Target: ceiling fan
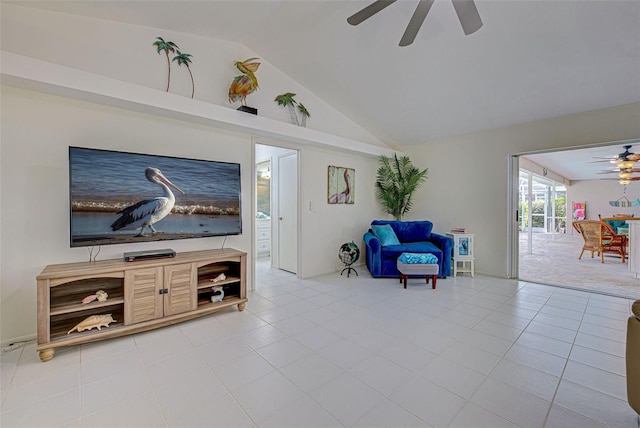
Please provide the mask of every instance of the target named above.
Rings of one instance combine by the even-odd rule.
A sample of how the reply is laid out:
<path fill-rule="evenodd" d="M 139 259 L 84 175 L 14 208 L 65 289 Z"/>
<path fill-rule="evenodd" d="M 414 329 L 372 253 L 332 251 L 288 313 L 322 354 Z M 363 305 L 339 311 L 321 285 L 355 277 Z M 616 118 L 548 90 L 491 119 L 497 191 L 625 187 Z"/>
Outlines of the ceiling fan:
<path fill-rule="evenodd" d="M 635 173 L 640 173 L 640 168 L 634 168 L 635 164 L 640 160 L 640 154 L 637 154 L 630 152 L 632 145 L 626 145 L 622 147 L 626 150 L 614 157 L 594 157 L 594 159 L 600 159 L 592 162 L 607 162 L 616 164 L 616 168 L 609 170 L 602 171 L 598 174 L 609 174 L 613 173 L 618 174 L 617 180 L 624 185 L 628 184 L 632 181 L 639 181 L 640 177 L 634 176 Z"/>
<path fill-rule="evenodd" d="M 475 0 L 451 0 L 462 26 L 465 35 L 469 35 L 481 28 L 483 24 L 474 1 Z M 420 0 L 411 18 L 400 41 L 399 46 L 407 46 L 412 44 L 434 1 L 435 0 Z M 362 9 L 348 18 L 347 22 L 352 25 L 356 26 L 364 21 L 397 1 L 398 0 L 376 0 L 368 6 Z"/>
<path fill-rule="evenodd" d="M 630 152 L 632 145 L 626 145 L 622 147 L 626 150 L 614 157 L 594 157 L 594 159 L 599 159 L 591 162 L 593 163 L 602 162 L 608 162 L 616 164 L 617 167 L 621 169 L 628 169 L 633 167 L 640 159 L 640 154 L 637 154 Z"/>

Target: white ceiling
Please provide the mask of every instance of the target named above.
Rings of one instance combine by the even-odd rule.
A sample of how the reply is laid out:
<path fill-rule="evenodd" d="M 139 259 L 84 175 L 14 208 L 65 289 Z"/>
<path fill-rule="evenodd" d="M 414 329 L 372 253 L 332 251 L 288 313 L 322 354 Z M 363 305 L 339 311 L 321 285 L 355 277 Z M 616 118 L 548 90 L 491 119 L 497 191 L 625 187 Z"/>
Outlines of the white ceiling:
<path fill-rule="evenodd" d="M 414 43 L 407 47 L 399 47 L 398 42 L 419 0 L 401 0 L 356 27 L 347 24 L 346 18 L 367 5 L 371 1 L 319 0 L 204 1 L 176 0 L 154 1 L 23 1 L 19 4 L 239 42 L 253 50 L 364 128 L 391 145 L 421 143 L 440 138 L 640 101 L 640 1 L 605 0 L 601 1 L 571 0 L 567 1 L 475 0 L 485 26 L 471 36 L 464 35 L 450 0 L 436 0 Z"/>
<path fill-rule="evenodd" d="M 524 156 L 534 162 L 571 180 L 580 180 L 603 179 L 617 178 L 616 173 L 611 173 L 603 174 L 604 171 L 611 171 L 616 168 L 616 164 L 601 158 L 615 158 L 621 153 L 625 151 L 623 145 L 631 145 L 630 153 L 640 153 L 640 139 L 637 139 L 604 146 L 582 149 L 558 151 L 528 155 Z"/>

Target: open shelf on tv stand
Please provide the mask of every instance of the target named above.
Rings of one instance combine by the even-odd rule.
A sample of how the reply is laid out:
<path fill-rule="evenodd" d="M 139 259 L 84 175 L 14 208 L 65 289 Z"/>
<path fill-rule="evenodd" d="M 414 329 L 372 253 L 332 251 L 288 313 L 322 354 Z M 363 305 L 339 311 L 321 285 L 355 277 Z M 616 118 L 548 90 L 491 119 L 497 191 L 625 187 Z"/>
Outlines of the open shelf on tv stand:
<path fill-rule="evenodd" d="M 38 288 L 38 349 L 42 361 L 47 361 L 54 357 L 56 347 L 77 345 L 142 332 L 210 314 L 232 306 L 237 306 L 240 311 L 244 310 L 246 302 L 246 253 L 231 249 L 221 249 L 180 253 L 172 258 L 155 259 L 135 262 L 126 262 L 121 259 L 47 266 L 37 278 Z M 111 315 L 113 321 L 106 325 L 82 331 L 73 330 L 75 326 L 92 315 Z M 96 301 L 86 304 L 81 303 L 84 297 L 93 294 L 98 290 L 105 290 L 108 295 L 107 301 Z M 213 291 L 211 287 L 220 285 L 224 290 L 224 299 L 219 302 L 212 301 Z M 225 280 L 211 281 L 221 273 L 225 274 Z"/>

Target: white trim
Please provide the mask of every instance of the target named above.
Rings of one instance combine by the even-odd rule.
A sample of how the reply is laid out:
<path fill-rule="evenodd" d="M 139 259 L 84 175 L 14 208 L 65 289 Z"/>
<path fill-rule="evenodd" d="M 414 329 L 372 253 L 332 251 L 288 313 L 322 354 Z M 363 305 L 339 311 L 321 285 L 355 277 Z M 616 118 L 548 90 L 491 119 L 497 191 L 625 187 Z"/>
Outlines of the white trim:
<path fill-rule="evenodd" d="M 2 349 L 2 353 L 11 352 L 32 342 L 36 342 L 37 338 L 35 334 L 30 334 L 10 339 L 2 340 L 0 343 L 0 348 Z"/>

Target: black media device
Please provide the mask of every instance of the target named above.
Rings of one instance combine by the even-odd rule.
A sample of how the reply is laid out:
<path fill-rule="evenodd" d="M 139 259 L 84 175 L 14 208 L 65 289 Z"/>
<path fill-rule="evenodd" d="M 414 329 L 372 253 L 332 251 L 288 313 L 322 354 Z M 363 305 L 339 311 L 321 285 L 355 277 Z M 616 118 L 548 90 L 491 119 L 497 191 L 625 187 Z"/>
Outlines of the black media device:
<path fill-rule="evenodd" d="M 159 258 L 166 258 L 175 257 L 176 253 L 173 249 L 160 249 L 158 250 L 152 250 L 129 252 L 123 253 L 124 261 L 130 262 L 134 261 L 154 259 Z"/>

